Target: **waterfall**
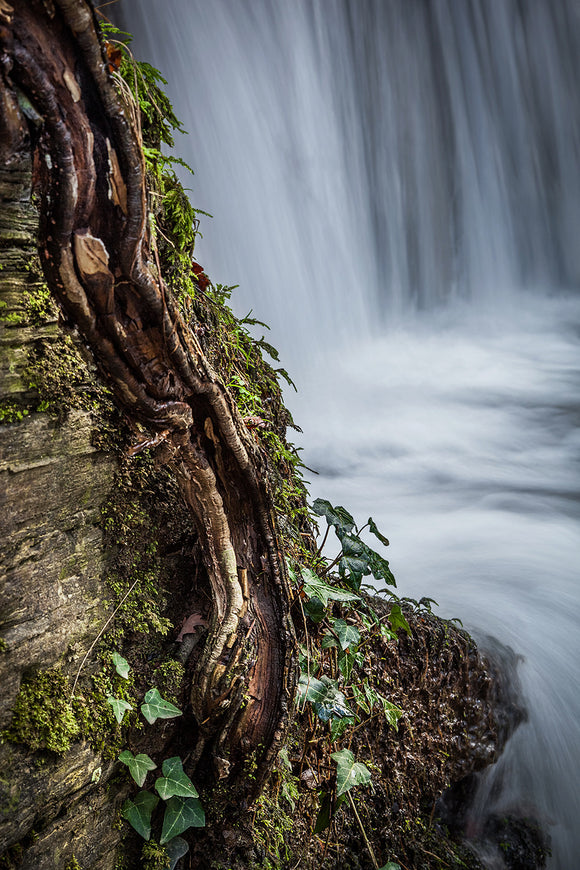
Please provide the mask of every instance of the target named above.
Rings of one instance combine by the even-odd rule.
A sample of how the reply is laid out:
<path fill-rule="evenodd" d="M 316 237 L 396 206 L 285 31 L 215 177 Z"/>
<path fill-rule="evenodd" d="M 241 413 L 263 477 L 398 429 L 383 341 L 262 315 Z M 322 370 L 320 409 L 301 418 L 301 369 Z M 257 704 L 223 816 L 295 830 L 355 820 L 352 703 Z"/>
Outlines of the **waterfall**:
<path fill-rule="evenodd" d="M 215 281 L 241 285 L 232 298 L 239 315 L 250 311 L 273 327 L 270 338 L 301 387 L 292 407 L 303 429 L 306 464 L 319 470 L 312 493 L 344 504 L 364 519 L 371 512 L 392 540 L 391 562 L 403 594 L 434 596 L 447 616 L 460 616 L 478 637 L 493 633 L 525 658 L 520 670 L 529 713 L 482 789 L 488 812 L 528 803 L 553 833 L 552 870 L 572 870 L 580 852 L 580 699 L 576 690 L 580 643 L 577 404 L 580 363 L 578 349 L 580 262 L 580 7 L 575 0 L 171 0 L 123 0 L 124 23 L 135 36 L 135 52 L 163 70 L 176 111 L 191 134 L 177 142 L 177 152 L 194 167 L 192 202 L 215 216 L 203 221 L 197 256 Z M 503 776 L 509 787 L 492 800 L 494 782 Z M 502 866 L 497 856 L 484 856 L 490 867 Z"/>

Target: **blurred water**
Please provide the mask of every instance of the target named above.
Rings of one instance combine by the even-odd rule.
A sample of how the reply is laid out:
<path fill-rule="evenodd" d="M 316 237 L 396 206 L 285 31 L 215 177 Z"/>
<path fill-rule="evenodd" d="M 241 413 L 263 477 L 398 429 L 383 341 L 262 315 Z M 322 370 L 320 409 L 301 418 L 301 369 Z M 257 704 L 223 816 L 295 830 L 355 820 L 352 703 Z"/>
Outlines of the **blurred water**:
<path fill-rule="evenodd" d="M 312 493 L 346 505 L 363 523 L 370 513 L 391 540 L 390 560 L 402 594 L 437 598 L 443 615 L 460 617 L 478 637 L 494 634 L 525 657 L 520 673 L 529 713 L 489 780 L 504 773 L 500 808 L 533 806 L 553 833 L 552 870 L 574 870 L 580 849 L 580 697 L 577 674 L 580 651 L 578 411 L 580 301 L 580 103 L 576 94 L 580 70 L 580 8 L 573 0 L 324 0 L 169 0 L 161 7 L 152 0 L 124 0 L 124 10 L 138 53 L 163 69 L 179 116 L 192 134 L 177 149 L 195 169 L 193 202 L 216 217 L 204 221 L 198 256 L 215 281 L 241 284 L 233 299 L 240 315 L 251 309 L 272 325 L 271 339 L 299 384 L 299 395 L 287 397 L 303 429 L 304 461 L 321 474 L 312 480 Z"/>

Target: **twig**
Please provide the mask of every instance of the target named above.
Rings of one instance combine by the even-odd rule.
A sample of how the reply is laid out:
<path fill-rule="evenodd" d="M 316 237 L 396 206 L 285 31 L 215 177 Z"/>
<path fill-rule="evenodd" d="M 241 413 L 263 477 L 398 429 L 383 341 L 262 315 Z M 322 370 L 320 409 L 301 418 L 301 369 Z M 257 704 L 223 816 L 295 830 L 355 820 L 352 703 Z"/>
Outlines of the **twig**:
<path fill-rule="evenodd" d="M 352 809 L 364 839 L 368 851 L 374 866 L 375 870 L 379 870 L 379 865 L 369 840 L 349 790 L 346 793 Z"/>
<path fill-rule="evenodd" d="M 91 652 L 100 638 L 119 610 L 122 605 L 137 583 L 139 579 L 138 577 L 125 594 L 97 635 L 89 648 L 82 661 L 77 672 L 73 685 L 71 693 L 71 702 L 74 697 L 75 689 L 82 669 Z"/>

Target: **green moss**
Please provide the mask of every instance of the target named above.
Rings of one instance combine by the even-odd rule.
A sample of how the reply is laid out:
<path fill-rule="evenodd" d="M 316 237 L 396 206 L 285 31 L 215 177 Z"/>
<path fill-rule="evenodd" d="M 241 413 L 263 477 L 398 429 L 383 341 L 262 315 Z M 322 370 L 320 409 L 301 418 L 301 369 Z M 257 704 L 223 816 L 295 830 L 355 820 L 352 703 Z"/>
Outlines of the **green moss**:
<path fill-rule="evenodd" d="M 38 673 L 22 682 L 13 710 L 12 722 L 2 734 L 3 738 L 12 742 L 22 743 L 34 750 L 48 750 L 61 754 L 67 751 L 73 741 L 79 737 L 80 729 L 70 701 L 70 689 L 68 680 L 58 668 Z"/>
<path fill-rule="evenodd" d="M 6 400 L 0 403 L 0 425 L 5 424 L 10 424 L 20 422 L 29 414 L 29 410 L 16 401 L 14 400 Z"/>
<path fill-rule="evenodd" d="M 3 740 L 25 745 L 32 751 L 46 750 L 63 755 L 74 742 L 83 739 L 87 740 L 95 751 L 103 752 L 106 758 L 116 757 L 124 743 L 123 730 L 115 720 L 111 707 L 107 702 L 107 697 L 112 695 L 128 701 L 134 709 L 132 713 L 127 714 L 123 723 L 124 728 L 136 725 L 138 704 L 133 678 L 124 680 L 117 676 L 109 661 L 103 661 L 101 670 L 91 677 L 79 682 L 73 698 L 70 679 L 57 668 L 39 672 L 23 680 L 12 711 L 12 721 L 2 733 Z"/>
<path fill-rule="evenodd" d="M 175 660 L 169 660 L 154 670 L 152 677 L 152 684 L 157 687 L 164 698 L 176 704 L 183 681 L 185 672 L 184 666 L 179 662 Z"/>
<path fill-rule="evenodd" d="M 141 867 L 145 870 L 169 870 L 171 863 L 170 859 L 165 848 L 153 840 L 151 840 L 143 844 L 141 855 L 142 861 Z"/>

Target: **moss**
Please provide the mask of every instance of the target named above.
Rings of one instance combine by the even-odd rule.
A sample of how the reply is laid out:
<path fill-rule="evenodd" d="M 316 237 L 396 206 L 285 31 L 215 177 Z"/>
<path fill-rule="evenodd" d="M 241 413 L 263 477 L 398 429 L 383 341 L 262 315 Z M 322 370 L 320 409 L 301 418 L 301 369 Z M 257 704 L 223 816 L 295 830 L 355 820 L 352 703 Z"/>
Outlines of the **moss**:
<path fill-rule="evenodd" d="M 145 870 L 169 870 L 171 863 L 169 856 L 165 848 L 153 840 L 151 840 L 143 844 L 141 855 L 142 861 L 141 867 Z"/>
<path fill-rule="evenodd" d="M 12 742 L 22 743 L 34 750 L 48 750 L 61 754 L 67 751 L 74 740 L 78 738 L 80 729 L 70 701 L 70 689 L 67 677 L 58 668 L 38 673 L 22 682 L 13 710 L 12 722 L 2 734 L 3 738 Z"/>
<path fill-rule="evenodd" d="M 95 751 L 103 752 L 106 758 L 116 757 L 124 743 L 123 730 L 116 721 L 107 697 L 112 696 L 122 698 L 132 705 L 134 712 L 126 716 L 123 724 L 125 728 L 135 724 L 137 716 L 137 702 L 133 679 L 123 680 L 114 673 L 110 663 L 104 662 L 101 671 L 79 684 L 73 698 L 70 680 L 62 671 L 56 668 L 39 672 L 23 680 L 12 711 L 12 721 L 2 733 L 3 740 L 25 745 L 32 751 L 46 750 L 64 755 L 74 742 L 83 739 L 87 740 Z"/>
<path fill-rule="evenodd" d="M 0 403 L 0 425 L 5 424 L 11 424 L 21 422 L 29 414 L 29 410 L 18 402 L 14 400 L 6 400 Z"/>
<path fill-rule="evenodd" d="M 176 704 L 182 685 L 185 672 L 184 666 L 179 662 L 175 660 L 169 660 L 154 670 L 152 677 L 152 682 L 159 690 L 161 695 L 166 699 Z"/>

